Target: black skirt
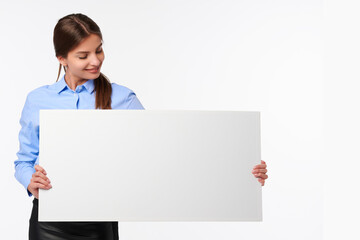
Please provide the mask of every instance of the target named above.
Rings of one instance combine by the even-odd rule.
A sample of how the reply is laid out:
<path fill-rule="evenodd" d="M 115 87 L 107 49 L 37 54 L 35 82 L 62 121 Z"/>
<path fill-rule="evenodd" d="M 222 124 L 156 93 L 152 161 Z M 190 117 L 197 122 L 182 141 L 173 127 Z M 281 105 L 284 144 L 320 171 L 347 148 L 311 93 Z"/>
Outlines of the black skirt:
<path fill-rule="evenodd" d="M 29 240 L 86 240 L 84 239 L 93 240 L 119 240 L 118 229 L 118 222 L 38 222 L 38 200 L 34 197 L 33 203 L 33 207 L 31 216 L 29 224 Z"/>

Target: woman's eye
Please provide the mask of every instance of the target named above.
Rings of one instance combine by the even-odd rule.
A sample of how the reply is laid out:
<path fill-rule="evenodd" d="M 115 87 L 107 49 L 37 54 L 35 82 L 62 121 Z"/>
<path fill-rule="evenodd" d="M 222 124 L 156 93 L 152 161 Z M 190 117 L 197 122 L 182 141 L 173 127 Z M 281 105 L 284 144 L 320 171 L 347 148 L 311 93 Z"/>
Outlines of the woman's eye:
<path fill-rule="evenodd" d="M 85 55 L 81 57 L 79 55 L 79 59 L 86 59 L 87 57 L 87 55 Z M 98 54 L 102 52 L 104 50 L 101 49 L 97 51 L 96 50 L 96 54 Z"/>

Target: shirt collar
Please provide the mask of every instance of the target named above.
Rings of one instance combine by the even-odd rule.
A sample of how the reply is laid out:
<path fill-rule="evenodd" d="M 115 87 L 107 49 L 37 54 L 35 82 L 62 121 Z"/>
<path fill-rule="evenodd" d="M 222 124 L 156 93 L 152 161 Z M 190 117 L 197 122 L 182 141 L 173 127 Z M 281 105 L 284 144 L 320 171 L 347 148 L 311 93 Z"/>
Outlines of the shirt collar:
<path fill-rule="evenodd" d="M 66 76 L 64 74 L 61 79 L 57 82 L 55 83 L 51 86 L 58 94 L 60 93 L 67 88 L 70 89 L 67 84 L 64 77 Z M 93 92 L 95 87 L 94 85 L 94 81 L 95 80 L 91 79 L 87 81 L 83 84 L 83 85 L 88 92 L 91 93 Z"/>
<path fill-rule="evenodd" d="M 58 93 L 59 93 L 64 90 L 64 89 L 68 87 L 64 79 L 64 75 L 60 80 L 50 86 L 53 89 Z"/>
<path fill-rule="evenodd" d="M 88 92 L 91 93 L 93 92 L 95 87 L 94 85 L 94 81 L 93 79 L 89 79 L 88 81 L 83 84 L 83 85 Z"/>

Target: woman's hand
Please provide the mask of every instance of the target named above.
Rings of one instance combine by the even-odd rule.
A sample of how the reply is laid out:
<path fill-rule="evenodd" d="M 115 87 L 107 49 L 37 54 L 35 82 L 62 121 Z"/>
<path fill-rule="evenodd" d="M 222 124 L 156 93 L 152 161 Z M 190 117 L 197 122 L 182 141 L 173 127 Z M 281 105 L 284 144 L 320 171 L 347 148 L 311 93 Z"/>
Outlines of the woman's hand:
<path fill-rule="evenodd" d="M 30 184 L 28 186 L 28 191 L 32 193 L 34 196 L 34 197 L 38 199 L 39 192 L 39 188 L 48 190 L 53 187 L 51 186 L 49 178 L 46 176 L 47 174 L 45 170 L 40 166 L 39 165 L 35 165 L 35 169 L 36 171 L 32 176 Z"/>
<path fill-rule="evenodd" d="M 256 165 L 253 169 L 252 172 L 255 177 L 259 179 L 257 180 L 262 184 L 260 185 L 264 186 L 265 181 L 268 177 L 267 172 L 267 167 L 266 163 L 262 160 L 261 159 L 261 164 Z"/>

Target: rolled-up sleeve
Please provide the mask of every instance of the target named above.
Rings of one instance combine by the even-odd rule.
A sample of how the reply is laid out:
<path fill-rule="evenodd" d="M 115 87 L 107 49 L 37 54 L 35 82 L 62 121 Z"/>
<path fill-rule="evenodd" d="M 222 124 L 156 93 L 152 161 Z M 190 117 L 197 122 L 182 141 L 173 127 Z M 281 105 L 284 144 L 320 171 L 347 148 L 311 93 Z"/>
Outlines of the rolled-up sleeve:
<path fill-rule="evenodd" d="M 17 155 L 17 160 L 15 160 L 15 176 L 18 181 L 24 186 L 29 196 L 33 195 L 27 190 L 27 189 L 33 174 L 35 171 L 34 166 L 39 154 L 39 127 L 35 118 L 36 110 L 32 106 L 30 99 L 28 94 L 21 116 L 20 121 L 21 128 L 19 134 L 19 150 L 16 155 Z"/>

